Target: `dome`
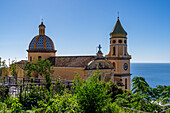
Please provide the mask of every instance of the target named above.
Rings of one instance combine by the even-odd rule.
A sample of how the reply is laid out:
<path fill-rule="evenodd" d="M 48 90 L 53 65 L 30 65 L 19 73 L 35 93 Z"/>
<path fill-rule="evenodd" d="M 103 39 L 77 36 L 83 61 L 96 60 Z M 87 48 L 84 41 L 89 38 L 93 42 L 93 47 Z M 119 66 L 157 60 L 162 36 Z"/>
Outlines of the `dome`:
<path fill-rule="evenodd" d="M 52 40 L 47 36 L 45 34 L 45 26 L 42 21 L 41 24 L 39 26 L 39 35 L 35 36 L 31 41 L 29 45 L 29 49 L 26 51 L 31 52 L 39 52 L 37 51 L 42 52 L 56 52 L 55 48 L 54 50 L 54 45 Z"/>
<path fill-rule="evenodd" d="M 50 50 L 54 50 L 54 45 L 52 41 L 48 36 L 44 35 L 45 36 L 39 35 L 37 36 L 35 36 L 30 43 L 29 48 L 29 50 L 36 50 L 34 49 L 41 50 L 45 50 L 43 49 Z"/>

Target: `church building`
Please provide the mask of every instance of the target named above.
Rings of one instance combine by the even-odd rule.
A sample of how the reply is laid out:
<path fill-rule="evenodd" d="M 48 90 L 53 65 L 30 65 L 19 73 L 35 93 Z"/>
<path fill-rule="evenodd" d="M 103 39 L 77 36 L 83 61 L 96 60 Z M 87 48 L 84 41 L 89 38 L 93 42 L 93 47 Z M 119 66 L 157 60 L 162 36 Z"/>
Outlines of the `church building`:
<path fill-rule="evenodd" d="M 116 24 L 113 30 L 110 34 L 110 45 L 109 52 L 107 55 L 103 56 L 103 54 L 101 50 L 101 46 L 100 44 L 98 48 L 99 48 L 97 53 L 93 56 L 57 56 L 54 54 L 58 51 L 56 50 L 55 49 L 54 44 L 51 38 L 45 35 L 45 30 L 46 26 L 45 26 L 42 21 L 39 27 L 39 35 L 35 36 L 31 41 L 28 48 L 27 53 L 28 51 L 28 61 L 21 61 L 17 63 L 20 68 L 21 74 L 17 75 L 19 76 L 23 76 L 24 72 L 23 68 L 27 62 L 36 62 L 36 60 L 41 59 L 45 59 L 49 60 L 54 67 L 54 70 L 53 79 L 59 77 L 60 79 L 64 79 L 72 81 L 74 79 L 75 73 L 75 72 L 79 74 L 80 75 L 80 79 L 87 79 L 94 71 L 95 73 L 98 67 L 101 74 L 101 81 L 104 77 L 106 82 L 111 80 L 124 89 L 130 90 L 130 79 L 131 81 L 130 75 L 131 77 L 130 70 L 130 63 L 131 55 L 128 54 L 127 49 L 127 33 L 123 28 L 118 17 Z"/>

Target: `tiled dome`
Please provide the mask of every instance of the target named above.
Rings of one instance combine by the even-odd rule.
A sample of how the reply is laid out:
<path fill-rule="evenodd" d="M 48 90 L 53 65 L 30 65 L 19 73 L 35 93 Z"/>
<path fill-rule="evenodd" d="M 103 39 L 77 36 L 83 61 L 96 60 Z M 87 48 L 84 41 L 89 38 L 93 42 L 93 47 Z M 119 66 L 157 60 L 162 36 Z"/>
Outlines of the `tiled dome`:
<path fill-rule="evenodd" d="M 42 50 L 46 49 L 47 50 L 54 50 L 54 45 L 52 41 L 48 36 L 44 35 L 45 36 L 39 35 L 37 36 L 35 36 L 32 40 L 29 46 L 29 50 L 36 50 L 34 49 Z"/>
<path fill-rule="evenodd" d="M 54 45 L 52 40 L 47 36 L 45 34 L 45 26 L 42 21 L 41 24 L 39 26 L 39 35 L 35 36 L 31 41 L 29 45 L 29 49 L 26 51 L 37 52 L 56 52 L 55 48 L 54 50 Z"/>

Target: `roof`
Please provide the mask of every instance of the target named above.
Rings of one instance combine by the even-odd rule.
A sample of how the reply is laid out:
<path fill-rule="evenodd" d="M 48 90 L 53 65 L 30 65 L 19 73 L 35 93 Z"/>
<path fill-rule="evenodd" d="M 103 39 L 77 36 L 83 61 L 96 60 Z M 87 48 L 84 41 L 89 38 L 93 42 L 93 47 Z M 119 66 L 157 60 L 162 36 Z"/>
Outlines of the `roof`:
<path fill-rule="evenodd" d="M 24 69 L 24 68 L 28 62 L 27 60 L 22 60 L 16 63 L 20 68 Z"/>
<path fill-rule="evenodd" d="M 43 35 L 38 35 L 34 37 L 31 41 L 29 45 L 29 50 L 54 50 L 54 46 L 53 41 L 47 36 L 45 35 L 41 36 Z"/>
<path fill-rule="evenodd" d="M 118 37 L 116 38 L 122 37 L 126 37 L 127 33 L 122 26 L 120 22 L 119 17 L 114 28 L 112 32 L 110 33 L 111 37 L 116 37 L 114 38 Z"/>
<path fill-rule="evenodd" d="M 52 65 L 55 67 L 86 67 L 90 61 L 94 60 L 95 56 L 57 56 L 55 57 L 51 57 L 47 59 L 52 63 Z"/>

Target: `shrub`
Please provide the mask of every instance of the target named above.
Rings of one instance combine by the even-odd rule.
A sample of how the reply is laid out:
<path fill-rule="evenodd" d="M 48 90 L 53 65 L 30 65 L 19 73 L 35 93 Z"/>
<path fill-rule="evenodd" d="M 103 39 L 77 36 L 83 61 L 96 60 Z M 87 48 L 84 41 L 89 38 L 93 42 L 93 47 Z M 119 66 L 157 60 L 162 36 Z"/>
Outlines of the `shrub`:
<path fill-rule="evenodd" d="M 107 104 L 111 102 L 111 98 L 107 91 L 107 86 L 102 83 L 104 82 L 99 80 L 100 76 L 99 70 L 97 73 L 93 73 L 88 79 L 88 80 L 81 82 L 79 79 L 78 74 L 76 77 L 74 81 L 74 95 L 78 96 L 77 97 L 77 100 L 80 105 L 82 110 L 83 110 L 87 113 L 89 113 L 102 112 L 102 108 L 106 106 L 107 106 Z"/>
<path fill-rule="evenodd" d="M 46 113 L 77 113 L 81 112 L 81 113 L 84 111 L 82 110 L 81 110 L 76 98 L 77 97 L 70 95 L 72 94 L 65 93 L 65 94 L 61 96 L 59 95 L 58 95 L 53 99 L 50 100 L 48 104 L 48 107 L 46 109 Z"/>
<path fill-rule="evenodd" d="M 0 113 L 8 113 L 7 110 L 7 105 L 4 103 L 0 102 Z"/>
<path fill-rule="evenodd" d="M 20 99 L 16 98 L 14 99 L 14 103 L 12 103 L 11 109 L 11 113 L 20 113 L 22 110 L 22 104 L 18 102 L 20 101 L 18 100 Z"/>

